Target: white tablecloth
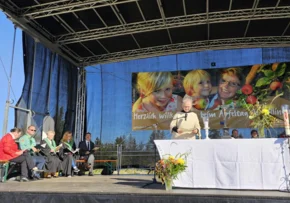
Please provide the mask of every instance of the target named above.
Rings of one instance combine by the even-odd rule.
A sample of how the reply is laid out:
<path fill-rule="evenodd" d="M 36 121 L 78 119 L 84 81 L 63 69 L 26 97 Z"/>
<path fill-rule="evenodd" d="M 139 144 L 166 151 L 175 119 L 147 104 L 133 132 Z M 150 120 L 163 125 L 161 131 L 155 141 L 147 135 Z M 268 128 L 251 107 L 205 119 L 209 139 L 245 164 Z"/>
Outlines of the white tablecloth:
<path fill-rule="evenodd" d="M 187 168 L 185 172 L 179 175 L 177 180 L 174 181 L 174 187 L 197 188 L 210 188 L 233 189 L 246 189 L 269 190 L 285 190 L 289 184 L 288 180 L 289 176 L 289 151 L 287 139 L 234 139 L 222 140 L 154 140 L 161 157 L 170 154 L 174 156 L 179 153 L 189 153 L 187 157 Z"/>

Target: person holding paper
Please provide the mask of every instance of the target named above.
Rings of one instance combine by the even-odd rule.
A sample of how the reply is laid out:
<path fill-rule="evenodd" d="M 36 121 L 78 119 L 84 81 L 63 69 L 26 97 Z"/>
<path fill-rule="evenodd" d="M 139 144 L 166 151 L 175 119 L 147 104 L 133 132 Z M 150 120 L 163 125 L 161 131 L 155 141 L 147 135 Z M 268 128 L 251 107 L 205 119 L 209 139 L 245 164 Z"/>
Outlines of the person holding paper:
<path fill-rule="evenodd" d="M 201 138 L 200 131 L 200 125 L 199 120 L 196 113 L 195 113 L 191 111 L 192 107 L 192 100 L 190 97 L 186 97 L 183 99 L 183 103 L 182 105 L 183 109 L 181 112 L 177 112 L 174 116 L 172 121 L 171 122 L 170 127 L 172 134 L 172 139 L 196 139 L 196 137 Z"/>
<path fill-rule="evenodd" d="M 94 147 L 94 143 L 91 140 L 91 133 L 87 132 L 85 136 L 85 140 L 80 142 L 79 144 L 80 152 L 81 159 L 87 160 L 87 162 L 89 169 L 89 176 L 93 176 L 93 169 L 95 157 L 94 156 L 94 152 L 97 148 Z"/>
<path fill-rule="evenodd" d="M 29 180 L 29 176 L 28 172 L 31 171 L 31 174 L 32 178 L 35 177 L 36 173 L 38 169 L 35 165 L 29 153 L 27 153 L 27 150 L 19 150 L 18 147 L 17 143 L 14 141 L 17 139 L 21 136 L 21 129 L 17 128 L 14 128 L 10 130 L 10 132 L 3 136 L 0 142 L 0 160 L 6 160 L 17 163 L 21 164 L 21 175 L 20 182 L 28 182 Z"/>
<path fill-rule="evenodd" d="M 36 146 L 36 142 L 34 137 L 36 133 L 36 127 L 32 125 L 30 125 L 27 129 L 26 134 L 23 135 L 19 140 L 19 145 L 21 150 L 27 150 L 30 155 L 31 155 L 36 167 L 39 169 L 43 169 L 45 163 L 45 159 L 44 158 L 39 152 L 40 150 L 35 147 Z M 35 179 L 41 179 L 39 174 L 36 174 Z"/>
<path fill-rule="evenodd" d="M 54 140 L 55 132 L 53 131 L 48 131 L 47 133 L 46 131 L 47 137 L 48 138 L 43 139 L 41 143 L 41 145 L 43 148 L 41 149 L 41 153 L 46 157 L 45 170 L 48 173 L 47 178 L 56 177 L 56 172 L 60 170 L 61 168 L 61 161 L 59 158 L 57 153 L 62 146 L 62 144 L 61 144 L 58 146 L 56 146 L 56 144 Z"/>
<path fill-rule="evenodd" d="M 62 160 L 62 163 L 63 175 L 66 175 L 67 177 L 71 177 L 72 173 L 72 169 L 73 167 L 73 172 L 77 173 L 78 171 L 79 173 L 79 169 L 77 168 L 75 160 L 73 156 L 78 150 L 77 148 L 75 151 L 75 144 L 73 140 L 72 133 L 71 131 L 66 131 L 63 136 L 61 141 L 62 145 L 62 146 L 60 149 L 60 153 L 59 153 Z"/>

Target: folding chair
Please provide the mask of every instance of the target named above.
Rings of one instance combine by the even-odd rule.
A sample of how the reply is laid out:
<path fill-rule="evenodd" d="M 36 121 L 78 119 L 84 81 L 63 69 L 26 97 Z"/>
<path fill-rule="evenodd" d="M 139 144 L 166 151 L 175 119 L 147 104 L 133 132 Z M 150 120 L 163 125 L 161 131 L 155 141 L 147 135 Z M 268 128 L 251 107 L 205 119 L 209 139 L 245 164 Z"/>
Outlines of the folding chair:
<path fill-rule="evenodd" d="M 0 182 L 6 182 L 8 174 L 9 162 L 9 161 L 4 160 L 0 160 Z"/>

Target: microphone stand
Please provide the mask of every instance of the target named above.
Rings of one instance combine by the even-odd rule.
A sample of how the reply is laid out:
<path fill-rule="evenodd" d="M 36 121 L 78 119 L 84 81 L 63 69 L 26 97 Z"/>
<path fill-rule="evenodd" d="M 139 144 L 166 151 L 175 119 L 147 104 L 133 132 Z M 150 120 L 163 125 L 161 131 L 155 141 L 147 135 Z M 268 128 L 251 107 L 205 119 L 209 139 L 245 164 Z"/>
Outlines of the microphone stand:
<path fill-rule="evenodd" d="M 154 162 L 153 177 L 152 182 L 148 183 L 141 187 L 144 188 L 152 184 L 161 184 L 157 182 L 156 177 L 155 169 L 157 149 L 156 146 L 155 142 L 154 145 Z M 150 127 L 153 127 L 154 129 L 153 138 L 153 142 L 156 138 L 157 126 L 160 124 L 167 122 L 169 120 L 167 120 L 147 126 L 141 129 L 142 130 L 146 129 Z M 174 119 L 172 119 L 172 121 L 175 120 L 179 120 L 177 119 L 185 118 L 186 120 L 187 116 L 187 113 L 185 113 L 185 115 L 181 117 Z"/>

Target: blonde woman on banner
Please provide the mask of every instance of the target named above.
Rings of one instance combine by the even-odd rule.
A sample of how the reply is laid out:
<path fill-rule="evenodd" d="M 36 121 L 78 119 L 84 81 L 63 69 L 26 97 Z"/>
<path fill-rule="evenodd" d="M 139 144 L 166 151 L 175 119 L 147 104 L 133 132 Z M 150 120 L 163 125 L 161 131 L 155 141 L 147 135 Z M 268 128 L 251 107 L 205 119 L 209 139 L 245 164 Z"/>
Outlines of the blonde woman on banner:
<path fill-rule="evenodd" d="M 137 88 L 140 96 L 134 104 L 133 107 L 132 112 L 156 112 L 173 111 L 177 111 L 181 110 L 182 99 L 179 95 L 172 94 L 173 86 L 173 75 L 169 72 L 140 72 L 137 76 Z"/>

